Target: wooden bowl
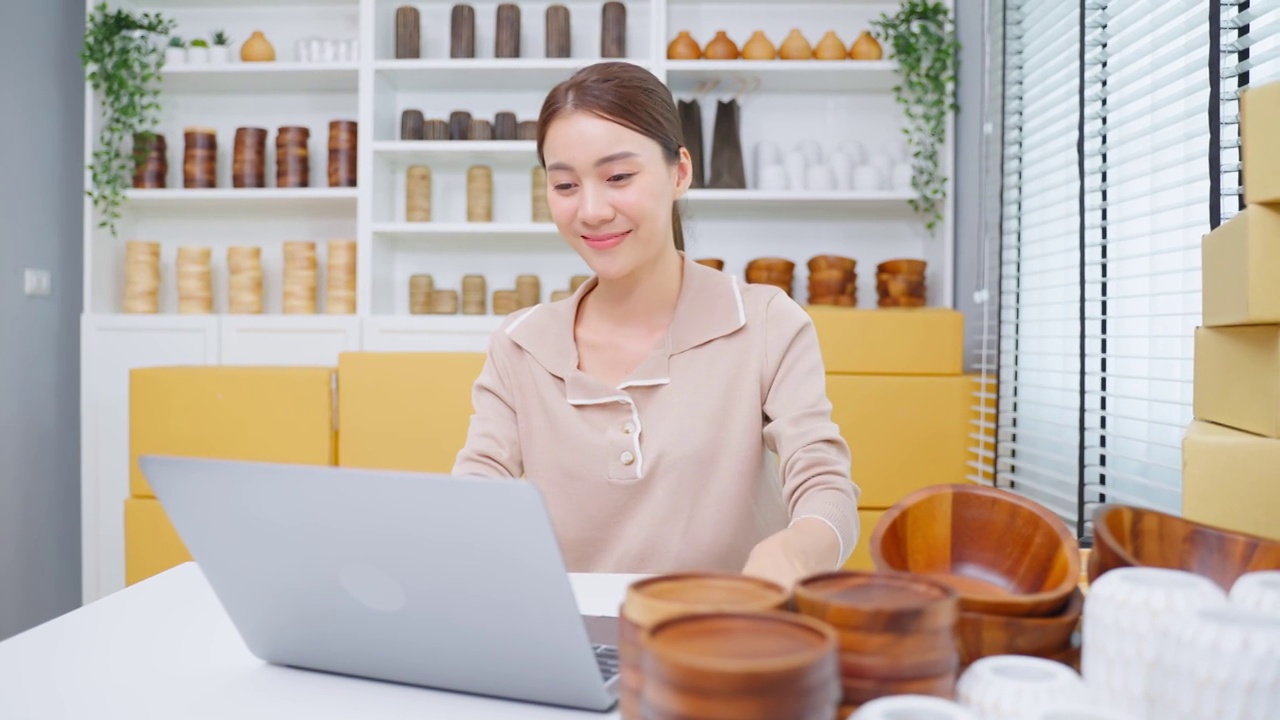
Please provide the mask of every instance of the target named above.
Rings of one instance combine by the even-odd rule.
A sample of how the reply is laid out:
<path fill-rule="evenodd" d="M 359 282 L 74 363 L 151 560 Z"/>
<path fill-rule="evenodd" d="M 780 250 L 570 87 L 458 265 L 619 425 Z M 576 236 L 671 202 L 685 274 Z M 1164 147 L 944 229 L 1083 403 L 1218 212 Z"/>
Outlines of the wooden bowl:
<path fill-rule="evenodd" d="M 724 262 L 722 259 L 714 258 L 703 258 L 695 260 L 695 262 L 717 270 L 723 270 Z"/>
<path fill-rule="evenodd" d="M 896 274 L 923 275 L 927 267 L 927 262 L 922 260 L 910 259 L 894 259 L 880 263 L 877 267 L 878 272 Z"/>
<path fill-rule="evenodd" d="M 820 255 L 812 258 L 808 261 L 807 265 L 811 273 L 827 270 L 837 270 L 851 273 L 855 271 L 856 267 L 856 261 L 851 258 L 835 255 Z"/>
<path fill-rule="evenodd" d="M 877 302 L 879 308 L 914 308 L 923 307 L 927 305 L 925 297 L 880 297 Z"/>
<path fill-rule="evenodd" d="M 877 292 L 880 297 L 906 297 L 925 298 L 927 293 L 927 288 L 923 277 L 904 275 L 886 275 L 882 273 L 878 275 L 877 284 Z"/>
<path fill-rule="evenodd" d="M 1088 578 L 1091 583 L 1108 570 L 1128 566 L 1150 566 L 1188 571 L 1208 578 L 1228 592 L 1236 579 L 1247 572 L 1280 569 L 1280 542 L 1188 520 L 1171 514 L 1123 505 L 1103 505 L 1093 512 L 1094 546 L 1088 561 Z"/>
<path fill-rule="evenodd" d="M 1085 598 L 1078 586 L 1070 595 L 1066 606 L 1058 614 L 1039 617 L 1023 617 L 961 611 L 955 628 L 960 650 L 961 665 L 966 666 L 983 657 L 1008 654 L 1029 655 L 1053 659 L 1072 648 L 1073 635 L 1079 626 Z"/>
<path fill-rule="evenodd" d="M 793 274 L 795 269 L 795 263 L 783 258 L 767 257 L 754 259 L 748 262 L 747 269 L 749 271 L 756 269 L 782 273 L 789 275 Z"/>
<path fill-rule="evenodd" d="M 953 627 L 959 614 L 958 595 L 951 587 L 934 579 L 905 573 L 850 571 L 845 570 L 818 574 L 803 578 L 792 590 L 796 611 L 824 621 L 841 630 L 884 632 L 893 632 L 904 636 L 922 632 Z"/>
<path fill-rule="evenodd" d="M 916 490 L 884 513 L 873 531 L 869 550 L 877 570 L 921 573 L 951 585 L 959 593 L 961 610 L 1015 616 L 1042 616 L 1060 613 L 1078 584 L 1080 566 L 1079 543 L 1063 521 L 1042 505 L 1009 491 L 977 485 L 943 484 Z"/>
<path fill-rule="evenodd" d="M 852 295 L 813 295 L 811 294 L 808 301 L 809 305 L 837 306 L 838 307 L 856 307 L 856 297 Z"/>

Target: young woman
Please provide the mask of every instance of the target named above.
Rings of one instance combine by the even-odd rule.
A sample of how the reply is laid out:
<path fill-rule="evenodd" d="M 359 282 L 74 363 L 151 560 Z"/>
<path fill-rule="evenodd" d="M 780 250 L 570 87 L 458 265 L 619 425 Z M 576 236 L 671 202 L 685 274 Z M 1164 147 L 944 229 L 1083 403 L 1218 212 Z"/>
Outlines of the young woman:
<path fill-rule="evenodd" d="M 547 173 L 549 207 L 558 230 L 595 274 L 569 298 L 517 312 L 495 334 L 473 392 L 474 416 L 453 470 L 456 475 L 526 478 L 540 487 L 570 571 L 664 573 L 688 570 L 743 572 L 789 585 L 806 575 L 840 567 L 858 539 L 857 489 L 850 479 L 850 452 L 833 421 L 815 329 L 804 310 L 777 288 L 743 283 L 685 257 L 677 201 L 691 185 L 691 157 L 681 143 L 679 116 L 669 90 L 651 73 L 630 63 L 608 62 L 588 66 L 549 92 L 540 114 L 537 149 Z"/>

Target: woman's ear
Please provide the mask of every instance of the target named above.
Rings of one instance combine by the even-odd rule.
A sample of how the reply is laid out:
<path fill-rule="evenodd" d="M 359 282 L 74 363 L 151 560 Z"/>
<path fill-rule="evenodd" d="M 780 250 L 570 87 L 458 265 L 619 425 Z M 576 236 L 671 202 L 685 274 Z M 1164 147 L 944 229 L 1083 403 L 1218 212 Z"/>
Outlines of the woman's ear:
<path fill-rule="evenodd" d="M 675 199 L 682 198 L 691 185 L 692 179 L 692 161 L 691 156 L 686 147 L 682 146 L 679 149 L 679 159 L 676 165 L 675 180 L 676 178 Z"/>

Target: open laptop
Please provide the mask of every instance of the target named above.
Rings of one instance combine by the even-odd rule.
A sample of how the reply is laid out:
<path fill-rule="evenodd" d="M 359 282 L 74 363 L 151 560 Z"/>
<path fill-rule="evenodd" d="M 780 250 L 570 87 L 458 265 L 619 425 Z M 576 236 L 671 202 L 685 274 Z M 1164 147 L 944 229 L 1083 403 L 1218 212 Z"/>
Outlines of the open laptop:
<path fill-rule="evenodd" d="M 270 663 L 453 691 L 598 711 L 612 709 L 617 696 L 616 618 L 585 618 L 580 613 L 547 512 L 535 485 L 526 481 L 466 478 L 419 473 L 151 456 L 139 459 L 141 470 L 251 653 Z"/>

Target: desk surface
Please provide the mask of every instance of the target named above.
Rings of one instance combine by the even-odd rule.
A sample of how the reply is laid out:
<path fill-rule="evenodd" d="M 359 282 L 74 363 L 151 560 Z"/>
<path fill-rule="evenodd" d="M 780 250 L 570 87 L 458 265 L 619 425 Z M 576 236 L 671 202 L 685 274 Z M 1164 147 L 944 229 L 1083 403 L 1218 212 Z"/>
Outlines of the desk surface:
<path fill-rule="evenodd" d="M 136 720 L 226 718 L 249 720 L 303 717 L 313 720 L 364 718 L 430 720 L 458 719 L 606 720 L 617 715 L 563 709 L 470 696 L 267 665 L 249 653 L 195 563 L 186 563 L 0 643 L 0 718 L 7 720 L 81 718 Z M 581 612 L 594 615 L 615 615 L 632 575 L 575 575 L 571 577 Z"/>

